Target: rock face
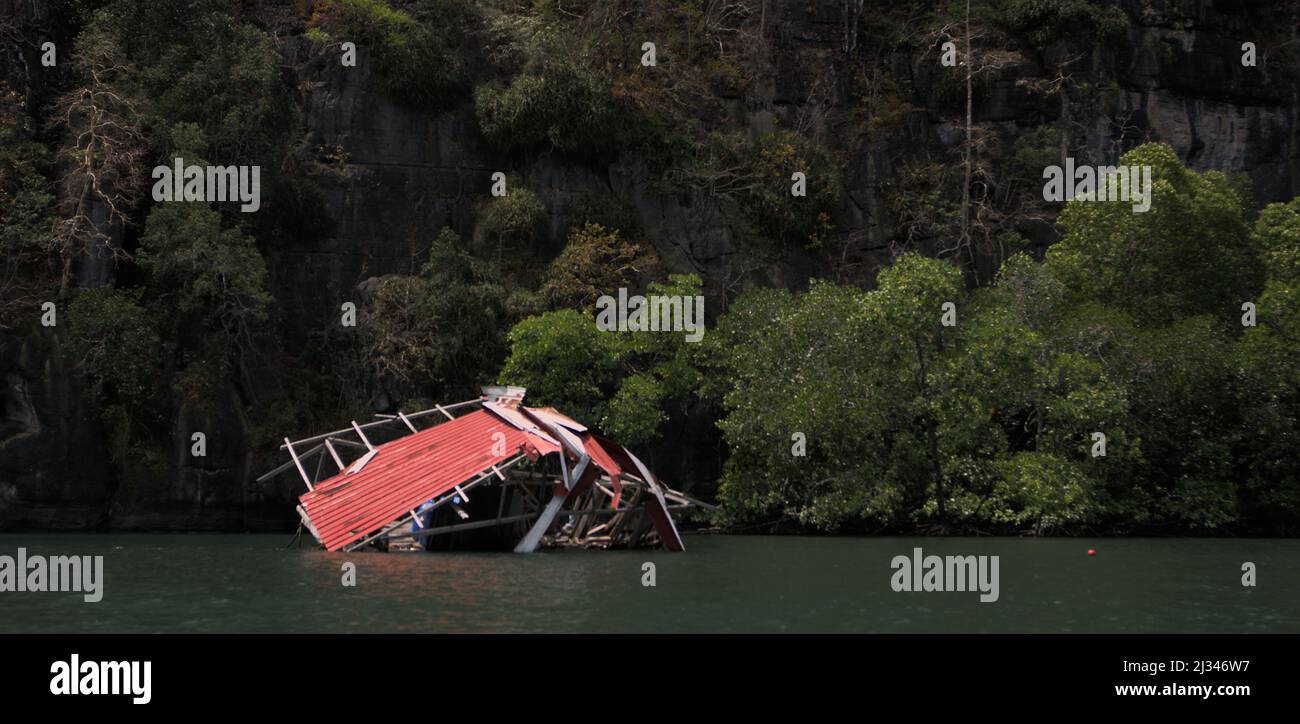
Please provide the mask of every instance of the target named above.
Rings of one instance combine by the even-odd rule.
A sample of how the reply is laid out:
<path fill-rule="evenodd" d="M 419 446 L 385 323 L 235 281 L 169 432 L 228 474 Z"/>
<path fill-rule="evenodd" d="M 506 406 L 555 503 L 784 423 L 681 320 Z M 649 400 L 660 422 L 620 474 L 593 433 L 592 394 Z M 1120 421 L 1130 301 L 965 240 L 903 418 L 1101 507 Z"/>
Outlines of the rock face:
<path fill-rule="evenodd" d="M 85 403 L 59 348 L 56 335 L 50 329 L 21 335 L 0 332 L 0 529 L 15 528 L 66 530 L 90 529 L 107 523 L 108 506 L 113 490 L 103 430 Z"/>
<path fill-rule="evenodd" d="M 332 151 L 331 173 L 318 180 L 334 226 L 324 237 L 297 240 L 267 252 L 272 288 L 286 346 L 298 345 L 347 301 L 361 301 L 358 284 L 389 273 L 411 273 L 428 241 L 444 225 L 474 239 L 476 208 L 487 199 L 493 171 L 517 174 L 551 214 L 546 246 L 559 251 L 577 199 L 586 194 L 613 195 L 635 210 L 641 229 L 667 259 L 705 276 L 712 314 L 737 272 L 728 260 L 738 243 L 713 201 L 698 195 L 661 196 L 648 189 L 646 172 L 633 158 L 598 167 L 547 154 L 518 158 L 500 156 L 482 138 L 469 100 L 442 114 L 423 113 L 397 106 L 378 93 L 362 48 L 358 67 L 343 69 L 323 58 L 299 64 L 296 78 L 309 147 Z M 1300 192 L 1300 70 L 1269 67 L 1263 46 L 1258 68 L 1241 66 L 1242 43 L 1250 39 L 1250 18 L 1267 0 L 1231 4 L 1207 0 L 1122 0 L 1130 21 L 1126 41 L 1107 48 L 1052 46 L 1024 59 L 1015 73 L 1048 77 L 1047 67 L 1064 54 L 1082 55 L 1070 71 L 1093 90 L 1064 104 L 1029 95 L 1007 74 L 977 96 L 974 116 L 1012 139 L 1040 124 L 1067 122 L 1081 163 L 1113 163 L 1121 151 L 1147 141 L 1168 142 L 1191 168 L 1246 173 L 1260 202 L 1290 199 Z M 156 467 L 130 471 L 118 482 L 109 474 L 106 434 L 73 381 L 53 331 L 0 332 L 0 529 L 138 528 L 192 530 L 283 529 L 292 522 L 293 479 L 256 485 L 245 410 L 231 389 L 201 404 L 175 400 L 172 437 Z M 842 163 L 846 200 L 835 221 L 872 266 L 884 264 L 897 231 L 880 190 L 904 151 L 889 140 L 863 138 L 852 121 L 859 100 L 848 90 L 835 54 L 879 41 L 846 31 L 847 3 L 783 0 L 766 4 L 764 73 L 741 97 L 725 99 L 733 123 L 752 134 L 800 126 L 832 148 Z M 668 441 L 648 462 L 679 487 L 717 479 L 719 458 L 714 429 L 669 430 Z M 949 119 L 915 111 L 903 121 L 909 137 L 943 152 L 962 142 L 962 130 Z M 797 286 L 824 270 L 797 255 L 749 274 L 771 284 Z M 919 97 L 937 97 L 933 71 L 914 58 L 884 57 L 885 62 L 912 81 Z M 24 81 L 33 55 L 5 48 L 2 71 L 11 82 Z M 199 462 L 189 454 L 194 430 L 206 430 L 208 455 Z M 107 283 L 105 265 L 88 266 L 82 286 Z M 0 3 L 11 12 L 49 13 L 45 3 Z M 683 458 L 693 463 L 675 470 L 668 461 Z"/>

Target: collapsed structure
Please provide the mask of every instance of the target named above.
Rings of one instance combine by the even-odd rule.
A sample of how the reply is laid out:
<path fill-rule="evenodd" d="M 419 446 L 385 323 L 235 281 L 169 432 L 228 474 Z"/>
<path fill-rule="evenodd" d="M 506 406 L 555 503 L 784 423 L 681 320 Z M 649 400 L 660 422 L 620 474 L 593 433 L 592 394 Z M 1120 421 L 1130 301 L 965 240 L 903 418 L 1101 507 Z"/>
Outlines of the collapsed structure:
<path fill-rule="evenodd" d="M 486 387 L 481 398 L 407 414 L 379 415 L 379 420 L 296 441 L 283 441 L 290 460 L 259 478 L 259 483 L 294 467 L 307 487 L 297 508 L 304 527 L 329 551 L 352 551 L 367 546 L 426 549 L 473 535 L 511 543 L 516 552 L 532 552 L 540 546 L 625 547 L 661 544 L 671 551 L 685 550 L 672 512 L 705 504 L 664 486 L 636 456 L 619 444 L 599 436 L 553 408 L 529 408 L 523 405 L 524 387 Z M 365 433 L 392 435 L 393 428 L 406 433 L 376 446 Z M 432 414 L 446 417 L 438 424 L 420 430 L 415 421 Z M 337 472 L 321 480 L 322 469 L 330 463 Z M 529 473 L 515 468 L 525 460 L 535 463 Z M 307 465 L 315 458 L 315 475 L 308 476 Z"/>

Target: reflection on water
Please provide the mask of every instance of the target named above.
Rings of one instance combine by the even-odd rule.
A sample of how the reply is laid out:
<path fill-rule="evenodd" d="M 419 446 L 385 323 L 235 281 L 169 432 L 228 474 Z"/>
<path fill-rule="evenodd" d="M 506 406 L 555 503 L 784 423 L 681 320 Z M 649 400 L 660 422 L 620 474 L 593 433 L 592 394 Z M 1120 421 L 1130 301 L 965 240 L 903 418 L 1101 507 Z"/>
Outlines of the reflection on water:
<path fill-rule="evenodd" d="M 87 605 L 79 594 L 0 592 L 0 632 L 659 632 L 1300 632 L 1300 540 L 1089 539 L 688 537 L 684 555 L 652 551 L 556 551 L 525 556 L 508 553 L 336 554 L 305 548 L 284 550 L 289 535 L 0 535 L 0 555 L 14 556 L 21 545 L 34 555 L 105 555 L 104 601 Z M 890 560 L 916 545 L 927 554 L 1000 555 L 1000 600 L 981 604 L 976 593 L 896 593 L 890 589 Z M 1258 566 L 1258 587 L 1241 587 L 1241 565 L 1249 560 Z M 642 562 L 657 563 L 657 587 L 641 587 Z M 357 587 L 341 586 L 343 562 L 356 562 Z"/>

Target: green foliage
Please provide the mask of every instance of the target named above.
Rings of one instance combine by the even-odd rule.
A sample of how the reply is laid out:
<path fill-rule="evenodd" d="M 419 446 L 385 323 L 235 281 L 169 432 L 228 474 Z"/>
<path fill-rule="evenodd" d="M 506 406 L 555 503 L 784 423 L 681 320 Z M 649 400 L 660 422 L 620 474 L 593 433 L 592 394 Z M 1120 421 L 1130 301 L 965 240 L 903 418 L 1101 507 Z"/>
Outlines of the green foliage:
<path fill-rule="evenodd" d="M 1213 259 L 1180 262 L 1173 241 L 1137 215 L 1075 210 L 1061 253 L 1041 265 L 1021 254 L 1006 260 L 995 287 L 966 295 L 955 267 L 908 254 L 878 276 L 878 288 L 868 293 L 818 282 L 803 296 L 760 289 L 746 294 L 722 317 L 708 344 L 714 377 L 703 392 L 719 398 L 726 412 L 720 424 L 731 452 L 720 491 L 730 520 L 749 523 L 788 515 L 821 529 L 936 524 L 1050 530 L 1095 523 L 1213 529 L 1296 509 L 1297 493 L 1300 370 L 1295 363 L 1300 306 L 1290 288 L 1275 279 L 1259 298 L 1270 319 L 1238 337 L 1224 319 L 1257 277 L 1235 195 L 1208 178 L 1165 166 L 1160 171 L 1152 215 L 1174 206 L 1219 231 L 1220 238 L 1194 238 L 1194 245 Z M 1278 206 L 1263 213 L 1252 237 L 1265 254 L 1287 259 L 1293 212 Z M 1146 253 L 1140 265 L 1096 269 L 1079 247 L 1098 253 L 1120 243 L 1135 252 L 1139 233 L 1166 255 Z M 1184 277 L 1204 274 L 1203 264 L 1223 265 L 1228 281 L 1193 288 Z M 955 328 L 939 323 L 943 302 L 953 301 L 959 314 Z M 806 435 L 806 456 L 794 455 L 791 435 Z M 1106 456 L 1091 454 L 1097 431 L 1106 435 Z M 1136 274 L 1147 274 L 1148 284 L 1133 285 Z"/>
<path fill-rule="evenodd" d="M 509 332 L 510 354 L 499 376 L 500 383 L 527 386 L 529 399 L 537 404 L 550 405 L 612 435 L 625 444 L 636 445 L 656 441 L 660 427 L 674 411 L 681 412 L 701 383 L 694 348 L 679 332 L 633 332 L 623 333 L 599 331 L 592 312 L 563 309 L 524 319 Z M 700 293 L 701 279 L 690 275 L 673 275 L 666 284 L 649 284 L 648 294 L 694 297 Z"/>
<path fill-rule="evenodd" d="M 995 489 L 990 498 L 988 517 L 992 522 L 1020 526 L 1031 524 L 1038 530 L 1057 528 L 1087 520 L 1090 515 L 1088 493 L 1092 481 L 1078 461 L 1049 453 L 1026 451 L 998 460 Z"/>
<path fill-rule="evenodd" d="M 964 420 L 972 401 L 953 397 L 961 391 L 948 384 L 953 328 L 939 324 L 944 302 L 960 304 L 965 295 L 958 270 L 950 264 L 908 254 L 880 275 L 877 289 L 867 293 L 818 281 L 805 296 L 757 290 L 741 298 L 722 320 L 708 342 L 714 366 L 730 380 L 721 400 L 727 412 L 720 425 L 733 454 L 728 461 L 720 493 L 736 520 L 759 520 L 795 514 L 806 524 L 831 530 L 869 520 L 894 522 L 923 507 L 927 499 L 948 501 L 950 474 L 939 469 L 944 460 L 967 454 L 981 444 Z M 793 435 L 806 437 L 807 455 L 793 455 Z"/>
<path fill-rule="evenodd" d="M 382 0 L 327 0 L 316 5 L 309 23 L 308 39 L 321 46 L 345 42 L 353 42 L 369 51 L 375 63 L 382 91 L 392 99 L 413 107 L 433 109 L 443 107 L 465 87 L 467 80 L 462 55 L 454 52 L 457 44 L 456 36 L 472 32 L 477 18 L 466 6 L 458 2 L 423 3 L 415 16 Z"/>
<path fill-rule="evenodd" d="M 220 350 L 251 342 L 254 326 L 266 319 L 271 298 L 266 289 L 266 266 L 251 237 L 237 229 L 222 228 L 220 214 L 204 205 L 178 203 L 155 205 L 147 220 L 136 262 L 150 274 L 150 282 L 156 294 L 152 299 L 160 308 L 168 310 L 178 333 L 200 333 L 207 341 L 198 346 Z"/>
<path fill-rule="evenodd" d="M 1128 202 L 1072 201 L 1061 218 L 1066 237 L 1039 264 L 1023 254 L 1005 260 L 995 286 L 966 296 L 955 269 L 907 254 L 878 277 L 878 288 L 870 293 L 818 283 L 804 296 L 759 290 L 743 296 L 721 320 L 709 344 L 719 377 L 704 392 L 720 398 L 726 413 L 720 424 L 731 452 L 720 491 L 733 521 L 755 521 L 788 514 L 827 530 L 867 525 L 983 525 L 1047 531 L 1089 524 L 1211 530 L 1292 515 L 1300 504 L 1300 354 L 1300 305 L 1294 265 L 1300 222 L 1296 204 L 1270 206 L 1249 230 L 1238 193 L 1222 174 L 1189 172 L 1166 146 L 1146 145 L 1126 154 L 1122 163 L 1153 166 L 1154 194 L 1149 212 L 1135 213 Z M 1242 331 L 1237 317 L 1245 300 L 1257 300 L 1259 323 Z M 939 324 L 939 306 L 954 301 L 960 314 L 955 329 Z M 807 456 L 792 455 L 789 440 L 795 431 L 807 435 Z M 1096 432 L 1106 436 L 1106 455 L 1093 455 Z"/>
<path fill-rule="evenodd" d="M 833 229 L 831 214 L 838 205 L 843 194 L 839 169 L 827 151 L 810 139 L 789 131 L 761 134 L 757 139 L 749 140 L 743 134 L 715 135 L 700 146 L 686 166 L 677 170 L 683 184 L 705 190 L 732 203 L 732 221 L 745 236 L 757 236 L 771 240 L 794 242 L 812 248 L 819 247 Z M 792 195 L 793 176 L 797 171 L 806 175 L 806 196 L 799 197 Z"/>
<path fill-rule="evenodd" d="M 546 219 L 546 209 L 535 193 L 518 183 L 512 182 L 507 185 L 506 196 L 495 197 L 487 203 L 480 218 L 483 230 L 496 240 L 496 254 L 499 261 L 505 251 L 532 252 Z"/>
<path fill-rule="evenodd" d="M 53 298 L 57 281 L 49 269 L 56 252 L 49 234 L 54 222 L 54 202 L 53 183 L 46 175 L 50 159 L 49 151 L 40 143 L 32 140 L 22 105 L 22 97 L 0 82 L 0 301 L 0 328 L 15 324 L 41 301 Z"/>
<path fill-rule="evenodd" d="M 490 272 L 461 248 L 458 235 L 445 227 L 431 244 L 429 258 L 417 276 L 389 276 L 380 283 L 366 318 L 366 351 L 372 362 L 372 370 L 382 379 L 393 383 L 400 399 L 416 397 L 435 399 L 476 394 L 486 372 L 498 365 L 502 350 L 501 330 L 505 320 L 505 292 Z"/>
<path fill-rule="evenodd" d="M 504 151 L 549 149 L 580 156 L 602 156 L 617 151 L 627 142 L 631 122 L 627 112 L 612 95 L 608 76 L 581 64 L 566 51 L 556 51 L 553 56 L 548 56 L 536 70 L 517 75 L 507 86 L 494 81 L 480 86 L 475 90 L 475 109 L 482 132 L 495 147 Z"/>
<path fill-rule="evenodd" d="M 262 163 L 269 171 L 277 166 L 272 160 L 296 121 L 291 97 L 281 75 L 281 58 L 266 34 L 251 25 L 231 20 L 232 3 L 227 0 L 178 0 L 161 4 L 144 0 L 116 0 L 94 14 L 78 45 L 83 55 L 98 36 L 105 36 L 126 50 L 125 57 L 117 61 L 134 63 L 125 83 L 144 100 L 140 109 L 154 126 L 166 129 L 179 122 L 196 123 L 205 135 L 208 147 L 191 149 L 223 163 Z M 154 150 L 161 152 L 169 150 L 159 144 Z"/>
<path fill-rule="evenodd" d="M 1260 214 L 1252 231 L 1253 244 L 1263 258 L 1266 272 L 1270 279 L 1291 283 L 1300 281 L 1300 197 L 1285 203 L 1270 204 Z"/>
<path fill-rule="evenodd" d="M 1258 325 L 1246 329 L 1234 352 L 1234 361 L 1240 387 L 1243 409 L 1240 443 L 1246 452 L 1248 497 L 1244 504 L 1251 512 L 1278 520 L 1300 513 L 1300 339 L 1300 270 L 1296 261 L 1300 256 L 1300 202 L 1294 200 L 1285 204 L 1272 204 L 1262 211 L 1252 233 L 1265 261 L 1268 280 L 1257 301 Z"/>
<path fill-rule="evenodd" d="M 67 314 L 68 326 L 67 347 L 78 371 L 88 383 L 91 393 L 101 405 L 120 403 L 130 407 L 137 407 L 149 399 L 155 390 L 160 340 L 152 315 L 139 302 L 139 294 L 103 288 L 82 291 L 70 303 Z"/>
<path fill-rule="evenodd" d="M 498 378 L 500 383 L 526 386 L 533 404 L 554 406 L 576 419 L 594 424 L 603 413 L 603 402 L 614 388 L 619 362 L 619 350 L 613 335 L 597 330 L 592 313 L 563 309 L 524 319 L 509 331 L 510 354 Z"/>
<path fill-rule="evenodd" d="M 282 63 L 283 58 L 266 32 L 250 24 L 233 21 L 231 0 L 179 0 L 161 5 L 143 0 L 117 0 L 96 14 L 79 42 L 79 57 L 91 48 L 121 46 L 127 50 L 126 57 L 113 59 L 116 68 L 129 68 L 120 84 L 137 99 L 136 108 L 153 132 L 150 139 L 154 157 L 164 164 L 181 155 L 190 164 L 200 157 L 218 165 L 259 165 L 263 209 L 250 220 L 228 205 L 221 210 L 228 222 L 248 225 L 263 242 L 304 232 L 320 231 L 326 218 L 311 179 L 294 156 L 300 119 Z"/>
<path fill-rule="evenodd" d="M 291 128 L 295 117 L 292 104 L 280 77 L 280 57 L 264 34 L 252 27 L 223 21 L 218 30 L 197 32 L 189 38 L 168 43 L 156 63 L 146 67 L 139 78 L 149 94 L 152 116 L 169 122 L 190 121 L 199 125 L 207 139 L 207 147 L 195 150 L 223 164 L 260 163 L 267 165 Z"/>
<path fill-rule="evenodd" d="M 704 341 L 710 362 L 702 394 L 720 397 L 726 413 L 719 423 L 730 451 L 719 492 L 729 521 L 763 521 L 779 515 L 797 515 L 819 527 L 834 528 L 847 517 L 890 516 L 903 505 L 902 494 L 895 486 L 859 477 L 857 467 L 884 468 L 880 446 L 862 447 L 866 436 L 860 433 L 875 411 L 859 394 L 845 394 L 863 388 L 862 372 L 869 352 L 862 329 L 852 321 L 864 295 L 855 289 L 816 282 L 803 296 L 776 289 L 756 289 L 739 297 Z M 792 456 L 793 434 L 806 435 L 807 457 Z"/>
<path fill-rule="evenodd" d="M 908 242 L 935 238 L 956 228 L 961 219 L 960 193 L 954 191 L 954 185 L 960 183 L 960 169 L 941 163 L 918 161 L 904 163 L 894 175 L 882 182 L 881 189 L 888 206 Z"/>
<path fill-rule="evenodd" d="M 660 262 L 653 248 L 646 244 L 628 240 L 615 229 L 607 229 L 599 224 L 590 223 L 572 231 L 561 254 L 551 263 L 542 292 L 547 302 L 553 307 L 571 307 L 581 309 L 591 309 L 598 298 L 604 295 L 616 296 L 619 288 L 639 289 L 643 283 L 657 274 Z"/>
<path fill-rule="evenodd" d="M 1023 254 L 1005 259 L 993 287 L 968 292 L 956 267 L 909 253 L 880 274 L 872 291 L 817 280 L 803 293 L 760 289 L 744 292 L 698 346 L 679 333 L 605 333 L 589 313 L 598 296 L 625 289 L 691 297 L 701 292 L 700 279 L 663 273 L 631 209 L 606 194 L 580 196 L 568 212 L 567 243 L 541 285 L 503 274 L 506 250 L 535 250 L 547 209 L 521 184 L 482 208 L 480 229 L 498 248 L 496 266 L 473 256 L 444 228 L 417 273 L 383 278 L 355 330 L 324 323 L 302 349 L 267 350 L 274 333 L 263 248 L 290 237 L 309 249 L 328 221 L 310 170 L 347 161 L 346 148 L 307 153 L 282 49 L 257 8 L 228 0 L 113 0 L 89 9 L 62 77 L 78 89 L 93 81 L 101 95 L 76 112 L 107 111 L 110 124 L 129 130 L 105 185 L 129 185 L 130 172 L 182 155 L 189 163 L 260 164 L 266 212 L 251 218 L 197 204 L 157 204 L 143 220 L 127 209 L 128 249 L 142 230 L 135 259 L 118 259 L 121 288 L 77 292 L 60 319 L 60 334 L 104 421 L 117 462 L 142 441 L 143 411 L 166 428 L 165 408 L 229 394 L 234 379 L 265 413 L 249 419 L 253 445 L 273 447 L 279 430 L 323 427 L 367 412 L 371 402 L 470 397 L 488 378 L 529 387 L 530 403 L 555 406 L 631 445 L 651 444 L 705 400 L 724 411 L 719 426 L 729 449 L 720 492 L 730 522 L 754 522 L 789 516 L 816 530 L 945 529 L 1052 532 L 1085 529 L 1173 531 L 1294 527 L 1300 499 L 1300 199 L 1267 207 L 1253 220 L 1241 178 L 1188 171 L 1169 147 L 1147 144 L 1124 155 L 1121 164 L 1152 166 L 1156 189 L 1149 213 L 1133 213 L 1130 202 L 1071 202 L 1058 219 L 1065 238 L 1040 263 Z M 671 0 L 619 4 L 494 3 L 481 10 L 449 0 L 329 0 L 313 3 L 305 40 L 336 63 L 337 43 L 355 41 L 384 94 L 415 109 L 447 109 L 486 67 L 474 96 L 476 118 L 488 142 L 506 154 L 556 153 L 604 161 L 625 152 L 666 190 L 717 201 L 737 239 L 816 248 L 831 236 L 844 173 L 835 154 L 791 130 L 755 135 L 726 131 L 768 41 L 751 18 L 717 18 L 709 9 Z M 0 87 L 0 317 L 50 297 L 63 248 L 46 240 L 55 220 L 52 153 L 36 140 L 27 99 Z M 1027 42 L 1064 59 L 1058 44 L 1079 31 L 1107 42 L 1122 37 L 1128 21 L 1115 5 L 1083 0 L 1008 0 L 974 7 L 976 83 L 989 88 Z M 1016 220 L 1037 217 L 1041 169 L 1059 153 L 1056 127 L 1044 125 L 1020 137 L 1007 153 L 975 159 L 989 239 L 1020 241 Z M 882 196 L 905 241 L 947 241 L 959 225 L 960 167 L 918 157 L 887 160 Z M 870 135 L 904 136 L 919 98 L 906 79 L 862 73 L 845 81 L 871 111 Z M 883 8 L 862 27 L 887 33 L 897 46 L 932 47 L 935 32 L 965 10 L 959 1 L 934 6 Z M 1106 89 L 1030 78 L 1031 93 L 1069 93 L 1074 107 Z M 891 49 L 845 36 L 855 66 L 883 65 Z M 642 69 L 635 49 L 644 38 L 659 39 L 659 67 Z M 1272 68 L 1287 55 L 1285 23 L 1273 22 Z M 938 86 L 964 98 L 963 74 L 944 72 Z M 808 196 L 790 195 L 795 171 L 807 173 Z M 1240 325 L 1243 302 L 1257 305 L 1258 325 Z M 1107 456 L 1091 455 L 1095 432 L 1106 434 Z M 946 302 L 956 305 L 957 326 L 941 324 Z M 792 455 L 796 433 L 806 440 L 806 455 Z"/>
<path fill-rule="evenodd" d="M 671 418 L 684 416 L 700 385 L 700 351 L 698 345 L 687 340 L 684 332 L 661 331 L 618 334 L 612 334 L 618 346 L 623 375 L 618 389 L 598 422 L 603 429 L 628 444 L 644 444 L 658 439 L 661 425 Z M 702 281 L 698 276 L 674 274 L 665 282 L 653 282 L 648 285 L 647 294 L 682 298 L 684 305 L 690 305 L 701 292 Z"/>
<path fill-rule="evenodd" d="M 1086 30 L 1094 32 L 1099 39 L 1108 42 L 1115 42 L 1123 38 L 1129 23 L 1128 18 L 1122 9 L 1113 5 L 1104 5 L 1092 0 L 1006 0 L 1000 7 L 1003 17 L 1012 30 L 1039 46 L 1043 46 Z"/>
<path fill-rule="evenodd" d="M 1253 295 L 1261 281 L 1239 197 L 1223 174 L 1215 171 L 1199 174 L 1184 168 L 1171 148 L 1162 144 L 1145 144 L 1123 155 L 1121 165 L 1152 166 L 1152 198 L 1150 211 L 1134 214 L 1131 202 L 1073 200 L 1057 219 L 1064 231 L 1064 239 L 1048 251 L 1048 266 L 1082 296 L 1122 310 L 1144 326 L 1202 313 L 1224 317 Z"/>
<path fill-rule="evenodd" d="M 615 395 L 610 400 L 602 420 L 602 426 L 606 433 L 616 439 L 625 441 L 629 444 L 636 444 L 650 441 L 656 438 L 658 427 L 667 417 L 663 410 L 665 394 L 663 385 L 651 374 L 636 374 L 625 379 Z"/>

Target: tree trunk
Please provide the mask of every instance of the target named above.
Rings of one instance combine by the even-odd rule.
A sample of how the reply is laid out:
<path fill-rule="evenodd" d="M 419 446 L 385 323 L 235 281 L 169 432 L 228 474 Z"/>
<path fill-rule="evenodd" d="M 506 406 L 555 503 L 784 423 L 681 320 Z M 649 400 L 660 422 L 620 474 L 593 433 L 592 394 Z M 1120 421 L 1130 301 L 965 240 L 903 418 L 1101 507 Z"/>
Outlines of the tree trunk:
<path fill-rule="evenodd" d="M 943 468 L 940 459 L 937 431 L 937 423 L 932 413 L 928 411 L 923 414 L 929 455 L 936 490 L 937 510 L 940 526 L 946 526 L 946 511 Z M 928 368 L 924 351 L 919 340 L 914 340 L 914 346 L 916 350 L 918 362 L 918 373 L 917 380 L 920 399 L 929 401 L 930 397 L 927 378 L 928 374 Z"/>
<path fill-rule="evenodd" d="M 937 507 L 938 518 L 941 526 L 946 526 L 946 516 L 945 493 L 942 467 L 939 456 L 939 448 L 936 426 L 933 416 L 927 413 L 926 422 L 929 451 L 936 489 Z"/>
<path fill-rule="evenodd" d="M 969 255 L 970 235 L 970 189 L 972 173 L 973 99 L 972 85 L 973 61 L 971 54 L 970 11 L 970 0 L 966 1 L 965 32 L 965 52 L 964 63 L 966 68 L 965 77 L 966 106 L 965 137 L 963 152 L 964 174 L 961 231 L 961 246 L 966 248 Z"/>

